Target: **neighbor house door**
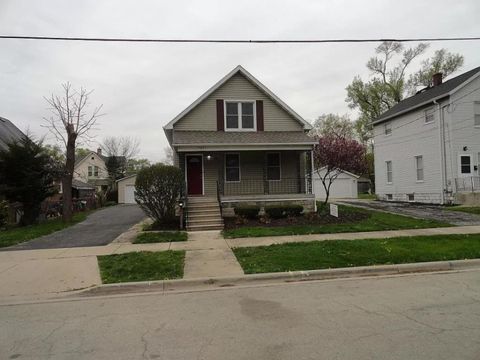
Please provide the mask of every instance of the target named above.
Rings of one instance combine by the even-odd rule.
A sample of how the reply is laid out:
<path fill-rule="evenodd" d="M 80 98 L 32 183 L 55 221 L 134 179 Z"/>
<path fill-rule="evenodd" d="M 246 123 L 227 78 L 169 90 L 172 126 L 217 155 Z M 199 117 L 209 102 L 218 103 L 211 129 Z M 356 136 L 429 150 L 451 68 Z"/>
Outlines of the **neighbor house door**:
<path fill-rule="evenodd" d="M 202 155 L 186 155 L 186 165 L 187 183 L 187 187 L 188 195 L 203 195 L 203 159 Z"/>

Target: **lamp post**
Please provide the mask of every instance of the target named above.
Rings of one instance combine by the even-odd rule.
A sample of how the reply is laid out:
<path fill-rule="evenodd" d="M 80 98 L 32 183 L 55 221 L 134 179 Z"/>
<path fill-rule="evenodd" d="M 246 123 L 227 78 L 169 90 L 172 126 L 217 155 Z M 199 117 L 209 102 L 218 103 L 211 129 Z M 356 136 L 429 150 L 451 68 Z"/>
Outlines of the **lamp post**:
<path fill-rule="evenodd" d="M 180 225 L 180 229 L 183 230 L 183 219 L 184 203 L 183 199 L 180 199 L 178 203 L 179 209 Z"/>

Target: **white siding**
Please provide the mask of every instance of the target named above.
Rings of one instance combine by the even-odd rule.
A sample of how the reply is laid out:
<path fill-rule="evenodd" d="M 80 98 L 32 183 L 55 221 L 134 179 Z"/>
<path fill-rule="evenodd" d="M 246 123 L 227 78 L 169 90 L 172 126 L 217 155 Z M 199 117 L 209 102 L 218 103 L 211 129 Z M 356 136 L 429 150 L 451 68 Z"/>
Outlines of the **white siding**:
<path fill-rule="evenodd" d="M 415 193 L 415 201 L 434 202 L 440 202 L 442 188 L 441 179 L 440 160 L 439 121 L 438 110 L 434 114 L 435 118 L 433 122 L 426 124 L 424 119 L 425 109 L 421 109 L 407 114 L 391 121 L 392 134 L 387 136 L 384 131 L 384 124 L 377 125 L 374 129 L 375 174 L 376 192 L 381 199 L 386 199 L 386 194 L 393 194 L 393 200 L 407 201 L 407 194 Z M 416 179 L 415 156 L 423 155 L 424 171 L 424 181 L 419 183 Z M 386 161 L 392 161 L 393 173 L 393 183 L 387 184 Z"/>
<path fill-rule="evenodd" d="M 88 180 L 99 179 L 108 179 L 108 172 L 104 160 L 94 152 L 91 152 L 88 156 L 76 165 L 74 171 L 73 178 L 84 182 L 88 182 Z M 88 176 L 88 166 L 98 166 L 98 176 Z"/>
<path fill-rule="evenodd" d="M 135 203 L 134 198 L 129 198 L 129 194 L 130 196 L 133 189 L 133 191 L 135 190 L 135 186 L 136 176 L 132 176 L 118 181 L 117 185 L 118 191 L 118 203 Z"/>
<path fill-rule="evenodd" d="M 348 174 L 342 173 L 335 179 L 331 186 L 330 191 L 330 199 L 337 199 L 358 198 L 358 191 L 357 178 Z M 317 172 L 314 172 L 313 181 L 314 179 L 313 188 L 316 199 L 325 199 L 326 195 L 325 189 L 323 185 Z"/>

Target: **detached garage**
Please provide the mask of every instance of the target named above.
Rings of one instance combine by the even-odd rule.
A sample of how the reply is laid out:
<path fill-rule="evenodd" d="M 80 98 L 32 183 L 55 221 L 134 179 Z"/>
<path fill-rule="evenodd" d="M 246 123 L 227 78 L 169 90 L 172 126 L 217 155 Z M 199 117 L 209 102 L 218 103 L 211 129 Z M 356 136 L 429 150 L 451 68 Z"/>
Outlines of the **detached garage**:
<path fill-rule="evenodd" d="M 135 188 L 136 174 L 134 174 L 118 180 L 117 179 L 118 198 L 118 203 L 135 204 L 136 202 L 134 197 L 135 193 Z"/>
<path fill-rule="evenodd" d="M 337 199 L 358 198 L 358 188 L 357 181 L 360 177 L 347 171 L 342 171 L 338 176 L 333 182 L 330 189 L 330 199 Z M 316 199 L 326 199 L 325 190 L 319 175 L 315 170 L 313 178 L 313 188 Z M 323 174 L 321 169 L 319 173 Z"/>

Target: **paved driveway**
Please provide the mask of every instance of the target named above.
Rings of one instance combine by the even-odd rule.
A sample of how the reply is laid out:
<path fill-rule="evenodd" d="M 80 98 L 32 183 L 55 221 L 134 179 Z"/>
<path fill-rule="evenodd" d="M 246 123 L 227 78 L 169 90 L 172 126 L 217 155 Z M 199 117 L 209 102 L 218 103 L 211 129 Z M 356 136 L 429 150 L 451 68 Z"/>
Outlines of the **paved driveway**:
<path fill-rule="evenodd" d="M 105 245 L 113 241 L 116 237 L 147 216 L 137 205 L 117 205 L 96 211 L 92 214 L 84 221 L 68 228 L 21 244 L 3 249 L 7 250 L 67 248 L 74 247 L 99 246 Z"/>
<path fill-rule="evenodd" d="M 405 203 L 388 202 L 367 200 L 342 200 L 341 203 L 363 207 L 368 209 L 385 211 L 418 218 L 434 220 L 445 222 L 459 226 L 480 225 L 480 216 L 473 214 L 455 211 L 449 211 L 448 208 L 434 205 L 424 205 Z"/>

